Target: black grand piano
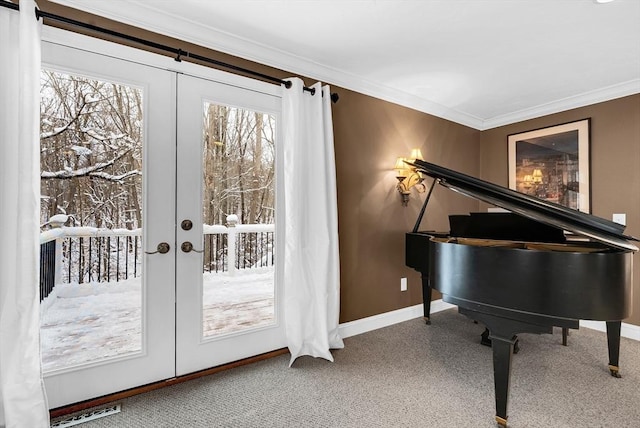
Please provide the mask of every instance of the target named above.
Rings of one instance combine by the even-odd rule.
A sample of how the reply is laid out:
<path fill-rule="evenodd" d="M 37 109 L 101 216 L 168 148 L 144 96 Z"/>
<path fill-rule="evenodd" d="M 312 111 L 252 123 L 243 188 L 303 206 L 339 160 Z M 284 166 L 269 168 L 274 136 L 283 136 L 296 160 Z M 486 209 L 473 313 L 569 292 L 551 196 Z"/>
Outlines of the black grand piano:
<path fill-rule="evenodd" d="M 416 160 L 413 165 L 421 173 L 434 179 L 413 231 L 406 234 L 406 264 L 422 273 L 424 316 L 429 325 L 431 293 L 432 288 L 441 292 L 443 301 L 457 305 L 459 312 L 485 325 L 493 351 L 496 414 L 496 423 L 506 427 L 511 360 L 519 333 L 552 333 L 554 327 L 578 329 L 580 319 L 606 321 L 609 357 L 609 369 L 613 377 L 620 377 L 618 365 L 621 321 L 631 315 L 632 254 L 639 249 L 631 242 L 639 239 L 623 234 L 624 226 L 515 191 L 421 160 Z M 450 216 L 450 233 L 418 232 L 426 207 L 436 183 L 452 190 L 502 208 L 507 211 Z"/>

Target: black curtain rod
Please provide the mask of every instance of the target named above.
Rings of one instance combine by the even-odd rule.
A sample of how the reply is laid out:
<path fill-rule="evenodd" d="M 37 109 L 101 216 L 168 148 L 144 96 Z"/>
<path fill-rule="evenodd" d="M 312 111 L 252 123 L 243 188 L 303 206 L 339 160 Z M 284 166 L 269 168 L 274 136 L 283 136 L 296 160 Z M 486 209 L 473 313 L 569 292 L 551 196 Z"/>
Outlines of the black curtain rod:
<path fill-rule="evenodd" d="M 45 18 L 86 29 L 116 37 L 156 49 L 172 53 L 175 55 L 175 61 L 181 62 L 183 57 L 190 58 L 200 61 L 260 78 L 275 83 L 283 85 L 288 89 L 292 86 L 291 82 L 248 69 L 230 64 L 207 57 L 185 51 L 162 44 L 104 28 L 40 10 L 35 7 L 35 13 L 36 19 Z M 1 0 L 0 5 L 14 10 L 19 10 L 19 5 L 5 0 Z M 331 102 L 336 103 L 340 97 L 337 93 L 331 93 Z M 315 88 L 309 88 L 305 86 L 303 90 L 311 93 L 311 95 L 315 95 Z"/>

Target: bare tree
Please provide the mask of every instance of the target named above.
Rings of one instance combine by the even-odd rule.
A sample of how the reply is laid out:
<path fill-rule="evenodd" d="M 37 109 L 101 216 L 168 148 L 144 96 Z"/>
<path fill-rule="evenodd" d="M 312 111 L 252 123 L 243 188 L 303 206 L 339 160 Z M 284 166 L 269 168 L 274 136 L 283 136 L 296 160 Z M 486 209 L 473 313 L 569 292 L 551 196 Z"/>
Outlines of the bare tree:
<path fill-rule="evenodd" d="M 140 226 L 142 137 L 142 91 L 137 88 L 52 71 L 44 70 L 41 76 L 41 170 L 42 217 L 43 223 L 51 216 L 60 212 L 72 214 L 81 225 L 104 227 L 136 228 Z"/>
<path fill-rule="evenodd" d="M 227 214 L 237 214 L 242 223 L 273 223 L 275 195 L 274 181 L 275 141 L 275 117 L 266 114 L 222 105 L 209 104 L 205 107 L 203 137 L 204 144 L 203 159 L 204 181 L 205 185 L 203 219 L 210 224 L 224 224 Z"/>

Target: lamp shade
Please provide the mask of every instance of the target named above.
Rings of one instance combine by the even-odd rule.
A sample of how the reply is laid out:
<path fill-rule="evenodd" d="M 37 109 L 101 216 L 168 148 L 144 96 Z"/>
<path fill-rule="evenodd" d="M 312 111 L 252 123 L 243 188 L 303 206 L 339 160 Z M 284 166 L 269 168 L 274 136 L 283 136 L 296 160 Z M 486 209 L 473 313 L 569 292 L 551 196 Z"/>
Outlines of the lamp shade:
<path fill-rule="evenodd" d="M 417 159 L 423 160 L 423 157 L 420 149 L 419 148 L 416 148 L 412 149 L 409 160 L 410 162 L 414 162 Z"/>
<path fill-rule="evenodd" d="M 396 171 L 396 175 L 400 177 L 406 177 L 407 173 L 407 164 L 405 163 L 405 159 L 401 157 L 398 157 L 395 163 L 394 170 Z"/>
<path fill-rule="evenodd" d="M 534 169 L 532 176 L 534 184 L 535 183 L 541 183 L 543 178 L 543 175 L 540 169 Z"/>

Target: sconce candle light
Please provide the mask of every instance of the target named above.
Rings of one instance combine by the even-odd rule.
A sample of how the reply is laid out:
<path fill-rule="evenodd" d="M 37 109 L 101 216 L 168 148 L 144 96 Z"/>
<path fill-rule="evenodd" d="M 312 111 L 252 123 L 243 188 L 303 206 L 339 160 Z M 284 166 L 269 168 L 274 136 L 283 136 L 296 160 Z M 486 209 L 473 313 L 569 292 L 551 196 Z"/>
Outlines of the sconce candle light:
<path fill-rule="evenodd" d="M 415 167 L 409 165 L 417 159 L 422 160 L 422 155 L 420 149 L 417 148 L 412 150 L 409 158 L 397 157 L 394 168 L 396 172 L 396 177 L 398 181 L 397 188 L 401 195 L 402 199 L 402 205 L 407 206 L 408 204 L 411 188 L 415 186 L 419 193 L 425 192 L 425 185 L 422 183 L 424 179 Z"/>
<path fill-rule="evenodd" d="M 532 180 L 534 184 L 541 184 L 543 181 L 543 175 L 540 169 L 534 169 L 532 176 Z"/>

